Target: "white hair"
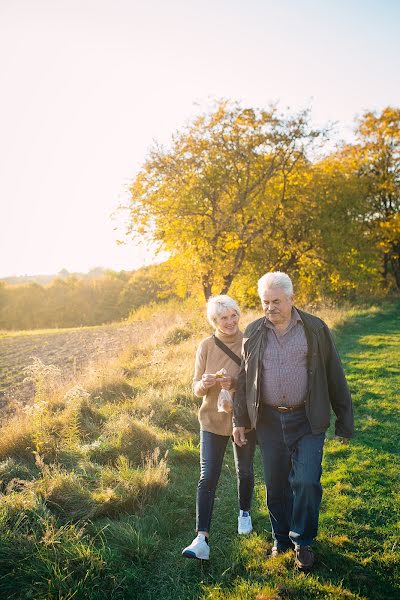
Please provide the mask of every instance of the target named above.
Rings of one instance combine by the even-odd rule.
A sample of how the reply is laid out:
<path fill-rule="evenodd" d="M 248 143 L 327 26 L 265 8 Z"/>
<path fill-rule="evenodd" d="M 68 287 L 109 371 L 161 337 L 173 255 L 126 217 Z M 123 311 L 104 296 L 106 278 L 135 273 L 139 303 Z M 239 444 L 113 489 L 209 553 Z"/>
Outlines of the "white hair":
<path fill-rule="evenodd" d="M 277 271 L 275 272 L 269 272 L 263 275 L 258 281 L 258 292 L 260 296 L 264 292 L 266 288 L 280 288 L 284 291 L 285 295 L 289 298 L 293 296 L 293 285 L 291 280 L 289 276 L 283 272 Z"/>
<path fill-rule="evenodd" d="M 211 326 L 215 327 L 216 325 L 217 318 L 225 313 L 226 311 L 233 310 L 240 316 L 240 310 L 238 305 L 235 300 L 227 295 L 217 295 L 209 298 L 207 304 L 207 319 Z"/>

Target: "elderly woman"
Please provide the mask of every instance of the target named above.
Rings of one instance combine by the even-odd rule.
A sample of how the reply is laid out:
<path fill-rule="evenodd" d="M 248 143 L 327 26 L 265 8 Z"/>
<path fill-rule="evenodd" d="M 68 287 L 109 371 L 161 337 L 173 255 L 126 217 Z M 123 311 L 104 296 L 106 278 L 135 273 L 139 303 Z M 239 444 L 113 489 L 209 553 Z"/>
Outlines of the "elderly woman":
<path fill-rule="evenodd" d="M 220 475 L 226 448 L 232 433 L 232 414 L 226 404 L 222 409 L 217 399 L 222 389 L 233 393 L 240 368 L 240 357 L 243 334 L 239 329 L 240 310 L 236 302 L 226 294 L 209 298 L 207 305 L 207 315 L 209 323 L 215 328 L 215 333 L 201 342 L 197 350 L 193 386 L 194 395 L 204 398 L 199 410 L 200 434 L 200 479 L 198 483 L 196 507 L 196 523 L 197 535 L 191 544 L 181 552 L 184 557 L 209 560 L 210 550 L 208 540 L 212 513 L 216 489 Z M 246 434 L 247 444 L 241 447 L 233 444 L 234 457 L 235 461 L 239 502 L 238 534 L 249 534 L 252 530 L 250 511 L 254 484 L 253 463 L 255 444 L 255 434 L 254 430 Z"/>

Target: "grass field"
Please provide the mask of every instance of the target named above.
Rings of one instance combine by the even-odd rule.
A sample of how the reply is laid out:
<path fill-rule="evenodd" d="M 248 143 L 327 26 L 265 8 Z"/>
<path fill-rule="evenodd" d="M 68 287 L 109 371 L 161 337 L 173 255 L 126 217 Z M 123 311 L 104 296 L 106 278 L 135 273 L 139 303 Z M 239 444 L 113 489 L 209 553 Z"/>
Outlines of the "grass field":
<path fill-rule="evenodd" d="M 4 425 L 0 445 L 0 598 L 64 599 L 200 600 L 368 599 L 383 600 L 400 598 L 400 531 L 399 444 L 400 306 L 391 304 L 383 308 L 325 314 L 334 330 L 354 399 L 357 434 L 349 447 L 337 443 L 328 431 L 323 467 L 324 492 L 314 572 L 307 574 L 296 572 L 291 554 L 268 560 L 271 541 L 259 455 L 256 459 L 256 495 L 253 510 L 254 533 L 244 539 L 236 535 L 237 515 L 236 485 L 231 448 L 227 452 L 214 509 L 209 564 L 180 558 L 180 551 L 194 535 L 195 493 L 198 477 L 198 445 L 197 402 L 190 390 L 195 347 L 201 337 L 208 334 L 203 315 L 192 312 L 148 314 L 139 322 L 134 346 L 127 347 L 122 356 L 73 382 L 50 385 L 45 371 L 32 373 L 36 386 L 35 403 Z M 256 316 L 247 314 L 244 322 Z"/>

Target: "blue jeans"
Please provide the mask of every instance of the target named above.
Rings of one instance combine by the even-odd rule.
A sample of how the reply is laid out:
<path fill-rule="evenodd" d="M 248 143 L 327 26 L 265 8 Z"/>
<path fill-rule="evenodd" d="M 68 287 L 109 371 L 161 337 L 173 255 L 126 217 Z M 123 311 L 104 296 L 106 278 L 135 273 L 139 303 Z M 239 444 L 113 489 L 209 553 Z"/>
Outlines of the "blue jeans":
<path fill-rule="evenodd" d="M 288 413 L 281 413 L 264 404 L 256 429 L 258 440 L 262 454 L 267 502 L 275 545 L 282 550 L 299 545 L 310 545 L 317 533 L 319 512 L 322 493 L 320 481 L 322 470 L 321 465 L 325 433 L 313 434 L 304 409 Z"/>
<path fill-rule="evenodd" d="M 198 483 L 196 505 L 196 530 L 209 532 L 216 490 L 221 471 L 225 452 L 230 436 L 224 436 L 205 431 L 200 431 L 200 478 Z M 232 440 L 236 472 L 239 503 L 240 509 L 246 511 L 250 511 L 254 485 L 253 460 L 256 442 L 256 435 L 254 429 L 246 434 L 247 444 L 239 448 Z"/>

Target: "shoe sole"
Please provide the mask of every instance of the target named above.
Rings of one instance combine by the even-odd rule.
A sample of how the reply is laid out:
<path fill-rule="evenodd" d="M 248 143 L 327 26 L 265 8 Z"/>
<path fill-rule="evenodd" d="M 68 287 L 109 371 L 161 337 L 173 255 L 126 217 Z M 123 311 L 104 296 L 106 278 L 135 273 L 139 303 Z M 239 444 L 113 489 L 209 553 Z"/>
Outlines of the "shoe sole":
<path fill-rule="evenodd" d="M 194 552 L 190 551 L 184 551 L 186 552 L 182 552 L 182 556 L 188 558 L 200 560 L 209 560 L 209 557 L 198 557 Z"/>
<path fill-rule="evenodd" d="M 306 573 L 310 572 L 313 568 L 313 566 L 304 567 L 304 566 L 295 565 L 298 571 L 300 571 Z"/>
<path fill-rule="evenodd" d="M 279 551 L 271 552 L 268 556 L 271 558 L 276 558 L 276 557 L 284 555 L 292 551 L 289 549 L 284 551 Z"/>
<path fill-rule="evenodd" d="M 296 566 L 298 570 L 303 571 L 309 571 L 313 568 L 314 564 L 313 562 L 311 565 L 306 566 L 302 564 L 295 561 L 295 566 Z"/>
<path fill-rule="evenodd" d="M 238 535 L 249 535 L 253 530 L 253 528 L 247 531 L 238 531 Z"/>

